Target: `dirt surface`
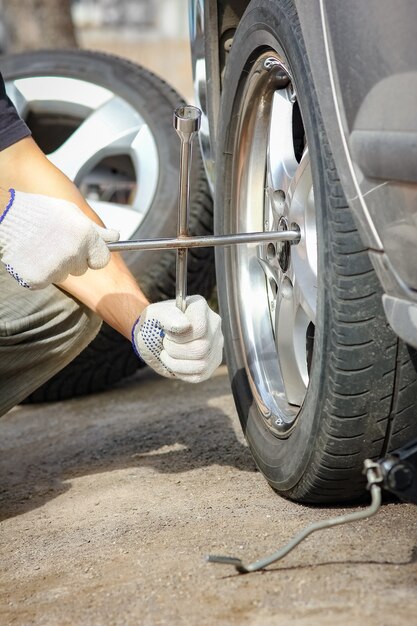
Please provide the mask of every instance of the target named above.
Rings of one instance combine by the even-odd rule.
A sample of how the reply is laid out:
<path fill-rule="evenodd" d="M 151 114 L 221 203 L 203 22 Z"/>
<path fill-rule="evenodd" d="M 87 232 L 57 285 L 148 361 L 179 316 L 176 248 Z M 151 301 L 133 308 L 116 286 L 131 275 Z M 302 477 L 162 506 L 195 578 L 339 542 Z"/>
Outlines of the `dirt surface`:
<path fill-rule="evenodd" d="M 225 367 L 210 381 L 196 387 L 165 380 L 144 369 L 123 386 L 101 395 L 56 404 L 17 407 L 0 421 L 1 522 L 0 529 L 1 553 L 0 624 L 81 625 L 204 625 L 227 624 L 268 626 L 274 624 L 333 625 L 397 625 L 415 623 L 417 612 L 417 507 L 388 503 L 374 519 L 314 535 L 283 561 L 262 573 L 240 576 L 230 566 L 206 564 L 204 557 L 206 553 L 235 554 L 253 559 L 275 550 L 308 523 L 348 509 L 309 508 L 286 501 L 275 494 L 256 470 L 241 434 L 230 393 Z"/>

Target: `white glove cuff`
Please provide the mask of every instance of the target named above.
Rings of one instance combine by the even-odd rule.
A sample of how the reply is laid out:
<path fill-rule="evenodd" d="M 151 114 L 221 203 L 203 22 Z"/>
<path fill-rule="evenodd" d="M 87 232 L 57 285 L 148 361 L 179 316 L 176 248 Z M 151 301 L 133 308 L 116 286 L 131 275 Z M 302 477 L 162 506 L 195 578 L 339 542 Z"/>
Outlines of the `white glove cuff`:
<path fill-rule="evenodd" d="M 8 203 L 0 217 L 0 224 L 1 224 L 12 206 L 15 198 L 15 189 L 11 188 L 8 190 L 10 194 L 10 199 Z"/>
<path fill-rule="evenodd" d="M 11 265 L 6 263 L 5 266 L 6 271 L 18 282 L 20 286 L 27 288 L 31 288 L 29 284 L 21 278 Z M 16 193 L 14 188 L 10 188 L 9 191 L 10 195 L 10 199 L 2 214 L 0 216 L 0 226 L 7 215 L 12 206 L 14 202 Z M 7 225 L 6 228 L 6 230 L 4 224 L 1 229 L 7 233 Z M 0 252 L 2 252 L 2 243 L 0 239 Z"/>

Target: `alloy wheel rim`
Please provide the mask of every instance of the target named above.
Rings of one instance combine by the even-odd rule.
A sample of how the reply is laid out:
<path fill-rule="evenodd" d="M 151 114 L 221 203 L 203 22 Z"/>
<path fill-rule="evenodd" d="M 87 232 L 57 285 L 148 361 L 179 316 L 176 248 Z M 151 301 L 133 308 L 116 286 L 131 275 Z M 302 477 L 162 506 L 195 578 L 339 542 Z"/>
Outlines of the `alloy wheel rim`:
<path fill-rule="evenodd" d="M 247 375 L 254 399 L 267 427 L 278 437 L 286 437 L 295 424 L 307 392 L 314 339 L 317 287 L 317 241 L 313 186 L 309 156 L 293 79 L 282 51 L 267 50 L 249 59 L 240 92 L 232 181 L 231 227 L 239 232 L 299 229 L 301 238 L 297 245 L 273 242 L 260 245 L 237 246 L 231 253 L 234 277 L 233 284 L 235 307 L 238 314 L 238 332 Z"/>
<path fill-rule="evenodd" d="M 22 118 L 40 123 L 46 119 L 56 119 L 57 126 L 62 119 L 71 120 L 71 129 L 65 132 L 65 140 L 47 155 L 52 162 L 77 184 L 91 206 L 108 227 L 119 229 L 122 239 L 130 239 L 140 226 L 152 206 L 159 178 L 159 158 L 155 139 L 151 130 L 139 112 L 131 104 L 111 90 L 89 81 L 68 77 L 46 75 L 14 79 L 6 81 L 6 90 Z M 58 126 L 52 127 L 46 132 L 55 132 Z"/>

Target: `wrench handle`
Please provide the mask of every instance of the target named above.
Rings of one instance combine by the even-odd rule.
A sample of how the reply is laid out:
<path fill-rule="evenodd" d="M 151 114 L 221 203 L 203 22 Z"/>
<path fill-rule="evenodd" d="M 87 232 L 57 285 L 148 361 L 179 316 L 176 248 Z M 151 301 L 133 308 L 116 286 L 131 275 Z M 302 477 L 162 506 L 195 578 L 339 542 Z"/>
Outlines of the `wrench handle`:
<path fill-rule="evenodd" d="M 181 141 L 180 166 L 179 199 L 178 210 L 178 237 L 188 237 L 189 212 L 189 197 L 190 171 L 192 151 L 192 144 L 190 140 Z M 177 248 L 176 271 L 176 306 L 184 313 L 186 309 L 187 283 L 187 270 L 188 252 L 187 248 Z"/>
<path fill-rule="evenodd" d="M 174 127 L 181 141 L 179 180 L 178 219 L 178 227 L 177 234 L 179 238 L 184 237 L 188 237 L 190 175 L 192 151 L 192 141 L 195 134 L 200 129 L 201 111 L 196 107 L 186 105 L 178 107 L 174 112 L 173 121 Z M 188 253 L 187 248 L 177 248 L 176 271 L 176 306 L 184 313 L 186 309 L 187 283 L 187 263 Z"/>

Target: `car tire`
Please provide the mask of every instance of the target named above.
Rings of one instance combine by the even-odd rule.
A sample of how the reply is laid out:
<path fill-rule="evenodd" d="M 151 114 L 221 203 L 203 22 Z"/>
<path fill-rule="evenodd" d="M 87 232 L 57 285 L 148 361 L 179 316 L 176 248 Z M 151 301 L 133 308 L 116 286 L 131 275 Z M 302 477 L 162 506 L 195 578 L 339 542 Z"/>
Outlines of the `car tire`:
<path fill-rule="evenodd" d="M 153 198 L 143 220 L 130 237 L 141 239 L 176 236 L 179 169 L 179 141 L 172 125 L 172 112 L 184 100 L 161 79 L 149 71 L 129 61 L 111 55 L 87 51 L 49 50 L 7 56 L 3 57 L 1 67 L 5 83 L 14 85 L 20 80 L 47 76 L 78 80 L 86 84 L 108 89 L 135 113 L 139 114 L 149 128 L 155 143 L 158 159 L 158 172 Z M 98 336 L 75 360 L 29 397 L 28 401 L 53 401 L 103 390 L 121 378 L 134 372 L 140 364 L 128 341 L 104 324 Z M 124 252 L 124 258 L 143 291 L 152 302 L 175 297 L 175 255 L 172 251 Z M 191 170 L 190 217 L 190 232 L 195 235 L 212 234 L 212 199 L 207 184 L 201 156 L 196 142 Z M 39 103 L 35 102 L 24 116 L 40 146 L 48 153 L 56 138 L 72 134 L 68 124 L 77 124 L 78 106 L 73 115 L 65 111 L 65 116 L 53 110 L 54 104 L 46 106 L 43 116 L 39 113 Z M 188 264 L 188 291 L 210 297 L 215 283 L 213 249 L 190 249 Z"/>
<path fill-rule="evenodd" d="M 402 343 L 387 325 L 381 302 L 381 289 L 340 184 L 325 133 L 294 3 L 290 0 L 252 0 L 235 32 L 224 75 L 217 152 L 217 185 L 215 201 L 215 232 L 226 233 L 247 230 L 282 230 L 299 227 L 301 239 L 299 244 L 248 245 L 216 250 L 217 289 L 224 328 L 226 357 L 236 406 L 243 429 L 257 465 L 274 489 L 284 496 L 305 503 L 348 501 L 364 494 L 363 460 L 376 458 L 417 436 L 416 403 L 416 352 Z"/>

